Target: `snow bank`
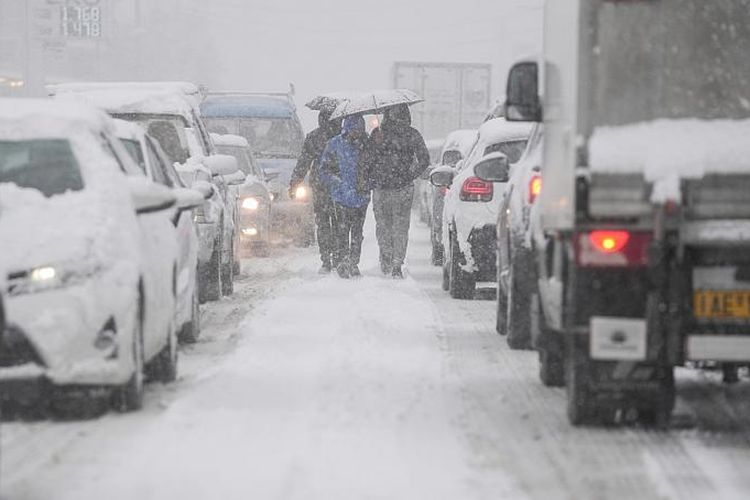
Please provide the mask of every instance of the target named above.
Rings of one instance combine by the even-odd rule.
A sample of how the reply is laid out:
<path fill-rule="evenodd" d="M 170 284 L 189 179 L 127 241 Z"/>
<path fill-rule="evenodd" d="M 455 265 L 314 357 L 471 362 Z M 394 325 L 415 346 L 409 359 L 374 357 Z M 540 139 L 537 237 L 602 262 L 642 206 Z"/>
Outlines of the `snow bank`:
<path fill-rule="evenodd" d="M 589 143 L 589 157 L 591 172 L 614 173 L 643 173 L 646 180 L 654 183 L 653 203 L 671 199 L 679 199 L 679 182 L 681 178 L 698 178 L 707 173 L 721 172 L 750 173 L 750 120 L 718 120 L 708 121 L 693 119 L 664 120 L 614 127 L 600 127 L 595 130 Z"/>

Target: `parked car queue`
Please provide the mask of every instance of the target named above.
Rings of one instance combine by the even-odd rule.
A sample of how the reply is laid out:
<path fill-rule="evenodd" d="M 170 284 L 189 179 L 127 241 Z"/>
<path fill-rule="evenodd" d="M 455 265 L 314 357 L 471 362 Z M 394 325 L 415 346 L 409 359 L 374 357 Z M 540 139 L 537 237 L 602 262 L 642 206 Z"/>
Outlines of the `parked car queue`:
<path fill-rule="evenodd" d="M 50 86 L 51 99 L 0 99 L 0 244 L 2 251 L 0 285 L 0 400 L 8 406 L 65 412 L 110 406 L 127 412 L 141 408 L 146 380 L 170 382 L 177 378 L 178 342 L 196 342 L 200 334 L 200 303 L 231 294 L 241 252 L 248 247 L 260 256 L 269 254 L 273 198 L 268 179 L 255 161 L 248 143 L 243 138 L 209 135 L 200 112 L 200 93 L 195 85 L 180 82 L 132 83 L 111 82 Z"/>

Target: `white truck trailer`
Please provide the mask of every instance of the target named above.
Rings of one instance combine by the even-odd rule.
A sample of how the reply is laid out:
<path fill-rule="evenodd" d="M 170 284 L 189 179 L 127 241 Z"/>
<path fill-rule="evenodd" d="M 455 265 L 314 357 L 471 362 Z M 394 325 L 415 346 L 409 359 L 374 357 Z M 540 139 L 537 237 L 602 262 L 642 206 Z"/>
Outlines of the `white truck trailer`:
<path fill-rule="evenodd" d="M 403 88 L 412 90 L 424 98 L 426 102 L 412 106 L 412 116 L 413 124 L 427 140 L 444 138 L 451 132 L 458 129 L 476 128 L 483 122 L 490 106 L 491 84 L 491 64 L 408 62 L 395 62 L 393 68 L 393 88 Z"/>
<path fill-rule="evenodd" d="M 539 299 L 532 308 L 533 339 L 547 383 L 567 385 L 569 420 L 574 424 L 635 420 L 666 426 L 675 402 L 674 368 L 690 361 L 710 361 L 731 366 L 750 363 L 750 0 L 548 0 L 545 7 L 544 52 L 541 59 L 521 61 L 509 71 L 506 111 L 509 120 L 544 122 L 543 189 L 534 214 L 534 244 Z"/>

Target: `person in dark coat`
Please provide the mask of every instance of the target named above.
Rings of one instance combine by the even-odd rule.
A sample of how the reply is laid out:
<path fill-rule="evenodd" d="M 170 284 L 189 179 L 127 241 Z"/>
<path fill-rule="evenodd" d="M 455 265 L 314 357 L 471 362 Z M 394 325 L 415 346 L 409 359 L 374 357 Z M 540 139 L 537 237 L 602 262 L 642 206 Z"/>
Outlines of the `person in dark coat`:
<path fill-rule="evenodd" d="M 320 269 L 321 274 L 330 272 L 337 264 L 334 258 L 334 217 L 332 201 L 326 188 L 318 179 L 316 173 L 316 166 L 328 141 L 340 132 L 340 120 L 330 120 L 331 111 L 325 110 L 319 112 L 318 119 L 319 127 L 308 134 L 304 142 L 303 148 L 291 177 L 289 189 L 290 198 L 294 198 L 297 187 L 301 184 L 309 172 L 313 195 L 313 206 L 317 230 L 317 239 L 322 265 Z"/>
<path fill-rule="evenodd" d="M 380 266 L 384 274 L 390 274 L 395 278 L 403 278 L 402 266 L 406 257 L 411 210 L 414 194 L 414 180 L 420 176 L 430 163 L 429 151 L 421 134 L 411 126 L 411 116 L 408 106 L 402 105 L 385 110 L 382 126 L 373 130 L 368 145 L 365 178 L 374 189 L 373 198 L 373 208 L 376 221 L 376 232 L 380 253 Z"/>
<path fill-rule="evenodd" d="M 363 163 L 367 137 L 364 119 L 360 116 L 344 118 L 341 133 L 329 141 L 322 155 L 319 167 L 319 178 L 328 188 L 333 201 L 336 233 L 335 257 L 338 263 L 337 272 L 341 278 L 357 277 L 361 276 L 358 265 L 360 261 L 363 238 L 363 229 L 370 197 L 368 186 L 361 186 Z"/>

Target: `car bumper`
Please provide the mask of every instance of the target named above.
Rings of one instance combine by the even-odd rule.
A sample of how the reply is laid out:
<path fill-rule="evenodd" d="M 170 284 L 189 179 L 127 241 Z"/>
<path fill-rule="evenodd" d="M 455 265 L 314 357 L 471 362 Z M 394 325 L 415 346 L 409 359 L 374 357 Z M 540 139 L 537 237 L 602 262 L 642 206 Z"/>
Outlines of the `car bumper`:
<path fill-rule="evenodd" d="M 42 378 L 54 385 L 117 385 L 125 383 L 132 373 L 132 334 L 137 314 L 137 285 L 132 272 L 109 271 L 76 285 L 58 289 L 9 297 L 7 304 L 9 330 L 3 335 L 0 358 L 0 386 L 7 384 L 16 385 Z M 104 336 L 113 339 L 107 344 L 94 345 Z"/>
<path fill-rule="evenodd" d="M 265 212 L 245 212 L 241 213 L 239 223 L 239 229 L 240 241 L 244 244 L 251 244 L 255 242 L 260 242 L 268 240 L 269 222 L 269 216 L 267 211 Z"/>

